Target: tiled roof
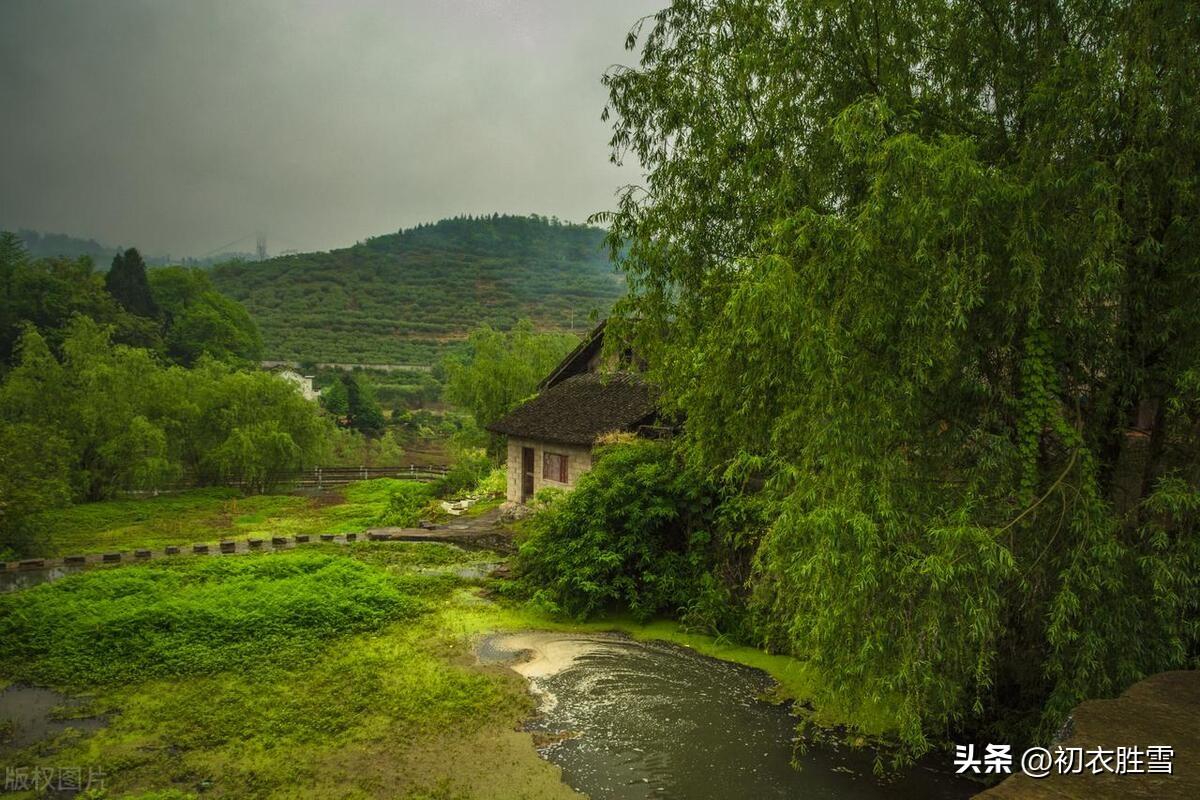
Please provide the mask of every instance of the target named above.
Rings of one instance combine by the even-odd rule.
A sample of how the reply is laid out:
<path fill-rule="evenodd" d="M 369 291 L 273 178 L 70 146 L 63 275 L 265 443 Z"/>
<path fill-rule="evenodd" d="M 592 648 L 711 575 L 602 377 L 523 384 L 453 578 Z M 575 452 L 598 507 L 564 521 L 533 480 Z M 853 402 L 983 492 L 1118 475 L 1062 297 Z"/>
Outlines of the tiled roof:
<path fill-rule="evenodd" d="M 573 376 L 553 385 L 488 427 L 494 433 L 531 439 L 589 446 L 601 435 L 609 432 L 634 430 L 654 417 L 654 402 L 649 386 L 634 373 L 617 372 L 605 375 L 586 373 Z"/>

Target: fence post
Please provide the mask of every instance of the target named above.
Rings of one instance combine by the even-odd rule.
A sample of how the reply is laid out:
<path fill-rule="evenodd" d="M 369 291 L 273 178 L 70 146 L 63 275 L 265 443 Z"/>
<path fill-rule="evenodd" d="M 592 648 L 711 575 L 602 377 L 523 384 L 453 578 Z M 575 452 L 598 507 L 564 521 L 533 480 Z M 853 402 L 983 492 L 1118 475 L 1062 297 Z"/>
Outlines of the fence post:
<path fill-rule="evenodd" d="M 322 472 L 320 466 L 316 466 L 315 469 L 317 485 L 318 490 L 322 490 L 323 488 Z"/>

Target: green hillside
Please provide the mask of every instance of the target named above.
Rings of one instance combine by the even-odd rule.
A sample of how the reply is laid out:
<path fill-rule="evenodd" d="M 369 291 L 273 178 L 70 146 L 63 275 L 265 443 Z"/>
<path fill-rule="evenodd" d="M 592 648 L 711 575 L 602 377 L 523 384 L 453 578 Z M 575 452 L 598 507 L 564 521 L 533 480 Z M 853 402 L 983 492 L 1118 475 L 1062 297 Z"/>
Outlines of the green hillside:
<path fill-rule="evenodd" d="M 614 268 L 603 245 L 604 231 L 587 226 L 567 224 L 541 217 L 495 216 L 477 218 L 459 217 L 386 235 L 340 250 L 284 256 L 262 262 L 225 264 L 213 269 L 212 280 L 219 290 L 244 304 L 261 328 L 266 358 L 330 362 L 428 364 L 480 323 L 507 328 L 518 318 L 529 317 L 542 329 L 584 329 L 591 311 L 605 313 L 624 290 L 623 278 Z"/>

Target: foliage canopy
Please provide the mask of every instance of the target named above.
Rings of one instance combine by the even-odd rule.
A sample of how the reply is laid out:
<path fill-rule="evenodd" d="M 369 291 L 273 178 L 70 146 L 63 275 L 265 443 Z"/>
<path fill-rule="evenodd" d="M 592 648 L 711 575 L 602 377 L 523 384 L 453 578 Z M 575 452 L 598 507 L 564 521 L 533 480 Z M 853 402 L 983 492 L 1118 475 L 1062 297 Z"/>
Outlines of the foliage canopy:
<path fill-rule="evenodd" d="M 326 450 L 331 425 L 314 404 L 302 398 L 291 384 L 268 373 L 238 371 L 222 363 L 204 359 L 192 369 L 161 365 L 148 350 L 112 344 L 109 330 L 80 315 L 69 324 L 59 357 L 35 329 L 28 328 L 18 345 L 20 359 L 0 384 L 0 462 L 6 467 L 0 511 L 0 549 L 22 550 L 27 533 L 22 522 L 31 513 L 69 500 L 96 500 L 123 490 L 155 489 L 187 473 L 203 484 L 235 481 L 254 491 L 270 486 L 274 473 L 315 464 Z"/>
<path fill-rule="evenodd" d="M 445 363 L 447 381 L 444 393 L 446 399 L 470 411 L 482 428 L 491 424 L 534 393 L 539 383 L 579 342 L 572 334 L 537 332 L 531 320 L 523 319 L 505 333 L 485 325 L 472 331 L 464 353 L 448 357 Z"/>
<path fill-rule="evenodd" d="M 1200 185 L 1200 14 L 1191 3 L 1031 2 L 865 2 L 677 0 L 629 36 L 642 62 L 607 74 L 614 160 L 633 154 L 646 169 L 646 185 L 626 190 L 608 221 L 631 288 L 622 313 L 669 411 L 686 417 L 685 457 L 713 474 L 764 481 L 779 500 L 777 518 L 759 545 L 753 584 L 765 642 L 809 660 L 850 696 L 899 695 L 898 719 L 908 742 L 920 749 L 928 730 L 990 721 L 1026 735 L 1040 710 L 1043 737 L 1080 698 L 1113 694 L 1147 672 L 1197 665 L 1200 652 L 1200 325 Z"/>

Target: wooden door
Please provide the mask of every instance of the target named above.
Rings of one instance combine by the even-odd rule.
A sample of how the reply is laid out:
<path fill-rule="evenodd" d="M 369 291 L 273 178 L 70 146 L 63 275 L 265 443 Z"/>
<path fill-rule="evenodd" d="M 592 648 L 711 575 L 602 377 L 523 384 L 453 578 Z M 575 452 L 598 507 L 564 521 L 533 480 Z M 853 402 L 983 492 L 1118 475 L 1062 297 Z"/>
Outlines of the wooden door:
<path fill-rule="evenodd" d="M 522 504 L 534 495 L 534 480 L 535 458 L 534 449 L 530 447 L 522 447 L 522 479 L 521 500 Z"/>

